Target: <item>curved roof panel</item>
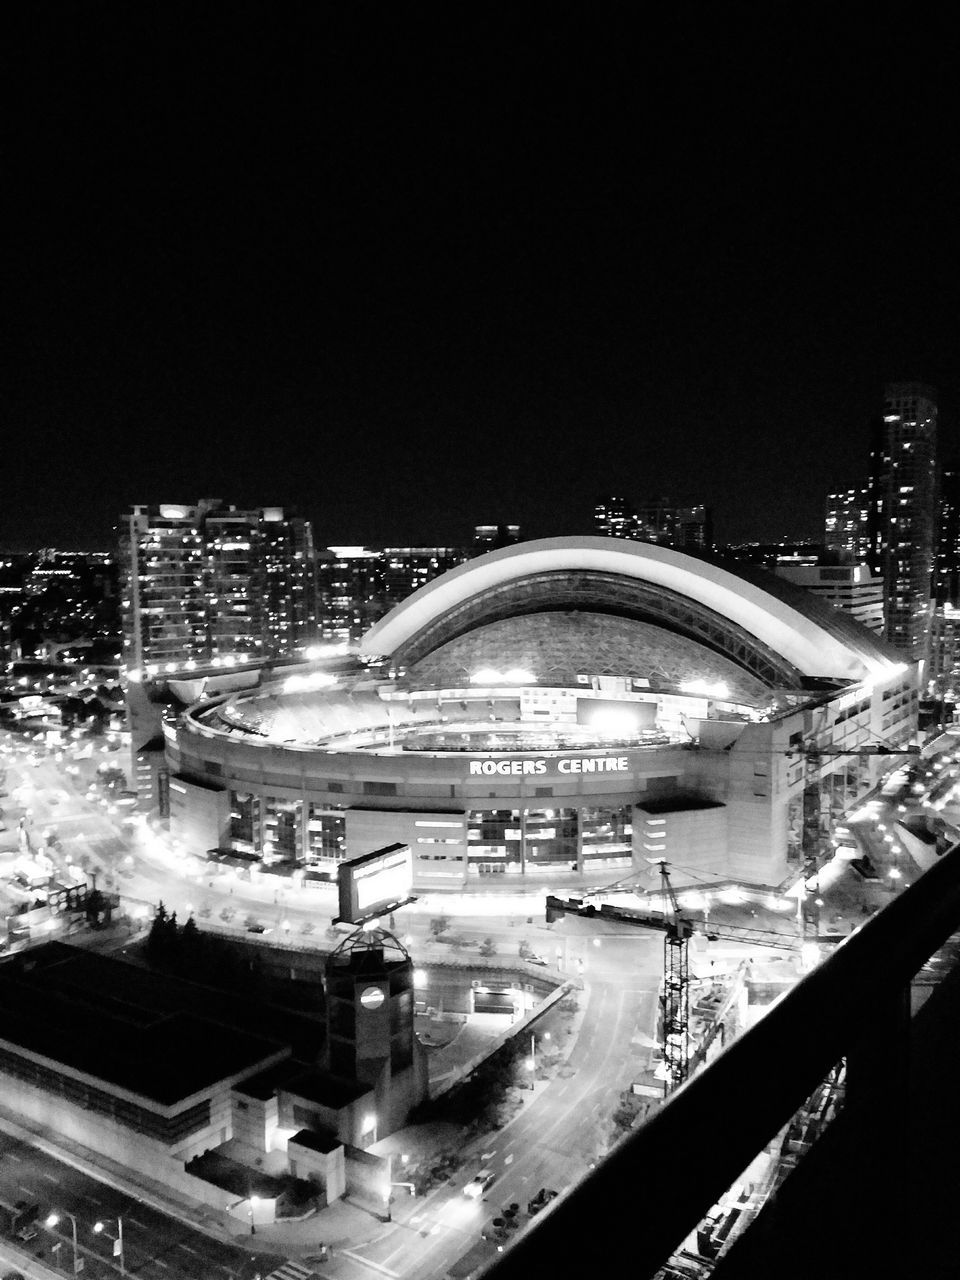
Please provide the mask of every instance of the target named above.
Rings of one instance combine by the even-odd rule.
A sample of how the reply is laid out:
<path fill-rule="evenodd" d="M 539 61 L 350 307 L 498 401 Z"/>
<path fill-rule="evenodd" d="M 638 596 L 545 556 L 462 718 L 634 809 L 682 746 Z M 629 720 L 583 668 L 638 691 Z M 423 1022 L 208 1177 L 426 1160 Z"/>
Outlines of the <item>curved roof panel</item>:
<path fill-rule="evenodd" d="M 471 628 L 505 615 L 513 595 L 521 603 L 525 585 L 535 578 L 548 584 L 552 575 L 582 576 L 596 584 L 612 580 L 646 589 L 644 611 L 650 619 L 659 607 L 666 627 L 675 625 L 670 603 L 680 599 L 695 613 L 723 619 L 806 678 L 852 681 L 888 676 L 903 664 L 900 655 L 866 628 L 804 591 L 750 566 L 718 564 L 657 545 L 597 537 L 563 537 L 523 543 L 477 558 L 441 576 L 409 597 L 366 633 L 359 646 L 362 656 L 395 657 L 433 631 L 437 636 L 418 656 L 451 638 L 440 626 L 447 615 L 469 614 Z"/>

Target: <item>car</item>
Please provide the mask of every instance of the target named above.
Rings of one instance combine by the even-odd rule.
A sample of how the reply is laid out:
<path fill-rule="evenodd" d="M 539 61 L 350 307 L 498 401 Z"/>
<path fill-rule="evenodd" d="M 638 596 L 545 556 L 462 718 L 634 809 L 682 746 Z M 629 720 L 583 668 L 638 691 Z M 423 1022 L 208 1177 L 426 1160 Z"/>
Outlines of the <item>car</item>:
<path fill-rule="evenodd" d="M 464 1187 L 463 1193 L 466 1197 L 476 1199 L 480 1198 L 493 1182 L 496 1176 L 495 1171 L 486 1168 L 478 1171 L 477 1175 Z"/>
<path fill-rule="evenodd" d="M 36 1238 L 38 1234 L 37 1228 L 32 1225 L 26 1225 L 16 1232 L 17 1238 L 24 1242 L 28 1242 Z"/>
<path fill-rule="evenodd" d="M 533 1198 L 528 1203 L 528 1213 L 533 1216 L 541 1210 L 555 1198 L 560 1194 L 555 1190 L 547 1188 L 541 1188 Z"/>
<path fill-rule="evenodd" d="M 533 953 L 528 953 L 524 958 L 527 963 L 532 965 L 547 967 L 547 961 L 542 957 Z"/>

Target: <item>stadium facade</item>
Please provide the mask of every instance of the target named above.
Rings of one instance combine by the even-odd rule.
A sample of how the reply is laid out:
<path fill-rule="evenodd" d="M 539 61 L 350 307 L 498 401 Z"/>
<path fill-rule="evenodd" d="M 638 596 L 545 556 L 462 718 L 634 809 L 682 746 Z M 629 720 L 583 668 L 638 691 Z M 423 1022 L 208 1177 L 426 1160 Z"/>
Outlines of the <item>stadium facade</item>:
<path fill-rule="evenodd" d="M 337 862 L 399 841 L 411 844 L 416 891 L 558 886 L 610 882 L 667 857 L 677 879 L 778 886 L 795 877 L 815 841 L 871 788 L 892 761 L 873 752 L 910 742 L 917 730 L 917 668 L 856 621 L 791 584 L 743 564 L 729 566 L 655 545 L 581 536 L 529 542 L 490 553 L 445 574 L 396 607 L 364 636 L 356 669 L 334 675 L 316 666 L 260 675 L 258 687 L 201 698 L 163 726 L 171 833 L 193 851 L 306 883 L 335 878 Z"/>

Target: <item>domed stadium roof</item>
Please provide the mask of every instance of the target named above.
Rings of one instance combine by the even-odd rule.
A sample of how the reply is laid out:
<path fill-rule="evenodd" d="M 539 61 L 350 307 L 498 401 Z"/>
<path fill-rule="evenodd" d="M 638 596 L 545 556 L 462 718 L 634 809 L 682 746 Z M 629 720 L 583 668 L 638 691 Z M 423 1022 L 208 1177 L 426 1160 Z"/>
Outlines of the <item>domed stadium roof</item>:
<path fill-rule="evenodd" d="M 584 675 L 629 678 L 650 682 L 651 687 L 677 687 L 692 679 L 727 686 L 730 701 L 754 705 L 768 696 L 768 686 L 721 654 L 709 650 L 685 636 L 639 620 L 585 611 L 530 614 L 488 622 L 439 646 L 408 669 L 403 684 L 416 688 L 463 688 L 485 667 L 517 668 L 530 673 L 536 683 L 556 687 L 576 686 Z"/>
<path fill-rule="evenodd" d="M 389 658 L 394 669 L 410 668 L 450 642 L 491 623 L 528 614 L 583 612 L 630 618 L 690 639 L 730 660 L 770 687 L 798 687 L 811 680 L 856 681 L 887 676 L 903 665 L 901 655 L 853 619 L 800 588 L 752 567 L 714 562 L 660 546 L 617 539 L 580 537 L 548 539 L 525 543 L 488 554 L 448 572 L 401 603 L 365 635 L 359 648 L 362 656 Z"/>

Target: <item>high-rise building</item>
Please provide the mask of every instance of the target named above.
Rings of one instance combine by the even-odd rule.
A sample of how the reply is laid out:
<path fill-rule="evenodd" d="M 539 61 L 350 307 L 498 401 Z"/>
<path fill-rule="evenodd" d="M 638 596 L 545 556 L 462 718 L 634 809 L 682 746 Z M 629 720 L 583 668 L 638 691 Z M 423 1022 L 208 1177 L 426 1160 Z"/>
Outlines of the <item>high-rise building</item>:
<path fill-rule="evenodd" d="M 884 580 L 885 638 L 913 660 L 927 658 L 936 539 L 936 485 L 935 462 L 937 424 L 937 405 L 935 389 L 919 383 L 892 383 L 885 386 L 882 422 L 874 447 L 871 471 L 874 553 L 879 560 Z"/>
<path fill-rule="evenodd" d="M 678 505 L 668 497 L 657 498 L 637 506 L 618 496 L 610 496 L 599 501 L 594 508 L 594 526 L 596 534 L 658 544 L 686 550 L 707 549 L 713 547 L 712 511 L 703 504 Z"/>
<path fill-rule="evenodd" d="M 451 569 L 465 562 L 468 557 L 461 548 L 449 547 L 414 547 L 398 548 L 384 548 L 381 554 L 381 568 L 384 600 L 388 608 L 400 602 L 419 588 Z"/>
<path fill-rule="evenodd" d="M 824 556 L 817 564 L 780 562 L 771 566 L 775 574 L 805 588 L 815 595 L 847 613 L 878 634 L 883 633 L 883 579 L 870 573 L 868 564 L 836 563 L 836 556 Z"/>
<path fill-rule="evenodd" d="M 840 492 L 828 494 L 827 499 L 824 542 L 828 549 L 850 553 L 857 563 L 869 563 L 871 547 L 870 532 L 870 491 L 868 487 L 850 489 Z"/>
<path fill-rule="evenodd" d="M 478 555 L 520 543 L 520 524 L 495 524 L 493 525 L 478 525 L 474 526 L 473 554 Z"/>
<path fill-rule="evenodd" d="M 264 651 L 264 596 L 265 578 L 260 511 L 237 511 L 233 507 L 209 512 L 201 528 L 204 554 L 203 593 L 207 633 L 204 656 L 221 657 L 231 654 L 245 653 L 260 656 Z"/>
<path fill-rule="evenodd" d="M 941 467 L 939 487 L 939 523 L 934 585 L 935 600 L 940 604 L 949 603 L 955 607 L 960 606 L 960 462 L 954 461 Z"/>
<path fill-rule="evenodd" d="M 134 507 L 121 525 L 119 563 L 125 664 L 128 670 L 141 670 L 149 663 L 162 664 L 206 657 L 207 644 L 205 603 L 203 597 L 204 556 L 202 526 L 204 503 L 197 506 L 166 504 Z"/>
<path fill-rule="evenodd" d="M 318 597 L 317 560 L 311 522 L 300 517 L 285 515 L 282 508 L 265 508 L 263 514 L 262 532 L 265 618 L 268 650 L 273 654 L 281 654 L 302 649 L 314 642 L 318 635 Z"/>
<path fill-rule="evenodd" d="M 466 561 L 469 557 L 465 549 L 453 547 L 397 547 L 376 549 L 359 546 L 335 546 L 328 549 L 318 557 L 319 603 L 318 627 L 321 640 L 336 643 L 353 643 L 389 609 L 438 576 Z"/>
<path fill-rule="evenodd" d="M 711 548 L 713 544 L 712 511 L 702 503 L 690 506 L 681 506 L 676 508 L 673 546 L 677 549 L 688 551 Z"/>
<path fill-rule="evenodd" d="M 594 507 L 594 524 L 596 533 L 603 536 L 625 538 L 635 538 L 637 522 L 636 513 L 631 511 L 625 498 L 617 496 L 609 496 L 600 500 Z"/>
<path fill-rule="evenodd" d="M 338 644 L 348 644 L 354 642 L 385 613 L 380 566 L 380 551 L 362 546 L 333 546 L 319 553 L 317 563 L 318 591 L 318 633 L 321 641 Z"/>
<path fill-rule="evenodd" d="M 124 637 L 124 661 L 129 672 L 154 665 L 159 669 L 234 655 L 269 657 L 287 653 L 316 639 L 315 561 L 309 522 L 286 516 L 281 508 L 241 510 L 207 498 L 194 505 L 167 504 L 137 506 L 124 518 L 120 533 L 121 612 Z"/>

